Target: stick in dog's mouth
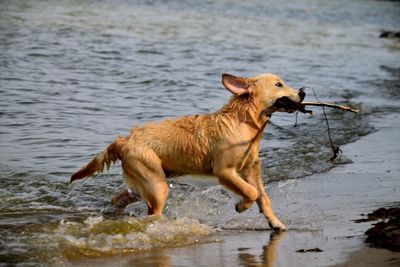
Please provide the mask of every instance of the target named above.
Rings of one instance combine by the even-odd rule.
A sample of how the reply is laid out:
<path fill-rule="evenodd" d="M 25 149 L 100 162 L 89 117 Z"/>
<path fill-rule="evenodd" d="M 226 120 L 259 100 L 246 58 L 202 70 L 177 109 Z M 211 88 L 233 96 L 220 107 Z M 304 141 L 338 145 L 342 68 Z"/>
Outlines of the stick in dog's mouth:
<path fill-rule="evenodd" d="M 282 97 L 278 99 L 274 102 L 274 107 L 287 110 L 290 111 L 295 111 L 297 110 L 303 113 L 313 114 L 314 113 L 310 110 L 305 109 L 305 106 L 317 106 L 333 108 L 351 112 L 355 113 L 359 113 L 359 109 L 354 108 L 330 103 L 322 102 L 296 102 L 287 97 Z"/>
<path fill-rule="evenodd" d="M 285 96 L 280 98 L 275 101 L 274 106 L 275 107 L 280 109 L 284 109 L 290 112 L 299 111 L 303 113 L 307 113 L 312 114 L 312 112 L 311 110 L 307 110 L 305 109 L 305 105 L 300 102 L 296 102 Z"/>

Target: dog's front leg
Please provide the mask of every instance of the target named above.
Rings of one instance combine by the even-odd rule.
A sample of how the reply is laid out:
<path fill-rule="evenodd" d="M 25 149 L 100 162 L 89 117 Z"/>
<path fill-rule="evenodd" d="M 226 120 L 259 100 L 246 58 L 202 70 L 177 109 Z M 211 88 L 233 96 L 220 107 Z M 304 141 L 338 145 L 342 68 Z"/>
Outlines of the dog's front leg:
<path fill-rule="evenodd" d="M 251 207 L 251 206 L 258 197 L 258 193 L 255 187 L 247 182 L 239 176 L 235 169 L 231 168 L 224 168 L 222 169 L 214 169 L 214 175 L 218 178 L 220 183 L 235 193 L 243 197 L 242 201 L 241 199 L 239 210 L 245 210 Z M 238 211 L 238 206 L 236 206 L 236 210 Z"/>
<path fill-rule="evenodd" d="M 261 177 L 260 173 L 261 173 L 259 160 L 258 159 L 250 169 L 246 172 L 244 176 L 246 181 L 257 189 L 258 195 L 256 202 L 258 204 L 260 212 L 262 212 L 268 221 L 271 228 L 275 230 L 285 230 L 285 225 L 280 222 L 277 218 L 272 210 L 269 199 L 265 191 L 263 183 Z M 241 201 L 237 204 L 240 205 Z"/>

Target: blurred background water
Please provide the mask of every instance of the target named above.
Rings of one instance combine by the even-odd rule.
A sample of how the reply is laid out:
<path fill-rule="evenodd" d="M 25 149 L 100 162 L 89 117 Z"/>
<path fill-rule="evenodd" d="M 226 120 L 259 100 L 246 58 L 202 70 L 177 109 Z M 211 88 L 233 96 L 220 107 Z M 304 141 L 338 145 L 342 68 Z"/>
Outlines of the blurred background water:
<path fill-rule="evenodd" d="M 231 96 L 220 84 L 221 73 L 250 76 L 265 72 L 277 73 L 293 88 L 313 87 L 321 100 L 358 105 L 362 110 L 360 115 L 328 111 L 334 142 L 338 145 L 351 142 L 373 131 L 368 118 L 371 113 L 399 113 L 399 42 L 377 38 L 382 30 L 399 30 L 400 4 L 393 1 L 326 1 L 304 0 L 287 1 L 237 0 L 181 1 L 177 0 L 97 1 L 2 1 L 0 8 L 0 262 L 32 264 L 41 263 L 65 263 L 68 259 L 86 256 L 103 256 L 165 246 L 177 246 L 199 242 L 200 238 L 222 228 L 268 227 L 259 214 L 250 219 L 234 212 L 235 197 L 217 185 L 205 182 L 170 181 L 170 195 L 165 212 L 167 217 L 162 223 L 144 218 L 134 218 L 147 212 L 141 203 L 129 206 L 124 215 L 113 215 L 109 197 L 123 189 L 120 166 L 70 189 L 69 176 L 120 134 L 126 135 L 132 126 L 146 121 L 191 114 L 212 112 L 220 108 Z M 326 162 L 332 155 L 321 110 L 315 109 L 315 117 L 299 115 L 298 126 L 294 129 L 295 115 L 275 113 L 262 141 L 261 155 L 264 165 L 263 182 L 288 181 L 330 169 L 334 164 Z M 296 214 L 292 214 L 288 227 L 318 228 L 318 215 L 311 222 L 296 221 Z M 307 100 L 314 100 L 312 91 L 308 90 Z M 345 153 L 340 163 L 350 162 Z"/>

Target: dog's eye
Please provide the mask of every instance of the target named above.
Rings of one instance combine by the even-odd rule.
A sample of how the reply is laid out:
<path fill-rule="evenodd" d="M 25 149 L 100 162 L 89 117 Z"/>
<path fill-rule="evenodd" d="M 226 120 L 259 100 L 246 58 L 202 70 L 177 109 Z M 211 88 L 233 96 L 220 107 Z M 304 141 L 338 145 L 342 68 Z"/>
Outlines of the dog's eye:
<path fill-rule="evenodd" d="M 283 84 L 280 82 L 278 82 L 274 85 L 278 87 L 283 87 Z"/>

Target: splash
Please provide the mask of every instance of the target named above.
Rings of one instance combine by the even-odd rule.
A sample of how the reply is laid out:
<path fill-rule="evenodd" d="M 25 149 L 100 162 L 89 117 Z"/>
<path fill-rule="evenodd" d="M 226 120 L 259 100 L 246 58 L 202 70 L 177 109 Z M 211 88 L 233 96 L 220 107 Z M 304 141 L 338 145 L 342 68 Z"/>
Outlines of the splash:
<path fill-rule="evenodd" d="M 27 258 L 32 264 L 40 262 L 44 262 L 54 264 L 64 264 L 72 260 L 78 260 L 86 258 L 94 258 L 118 255 L 164 247 L 175 247 L 204 242 L 203 238 L 213 232 L 212 228 L 206 225 L 202 224 L 197 220 L 185 218 L 177 218 L 173 219 L 157 217 L 137 218 L 127 216 L 116 220 L 106 219 L 102 216 L 91 216 L 80 222 L 63 220 L 57 223 L 52 223 L 35 226 L 22 232 L 19 240 L 13 240 L 21 244 L 25 244 L 32 248 L 30 251 L 25 251 L 22 256 Z"/>

